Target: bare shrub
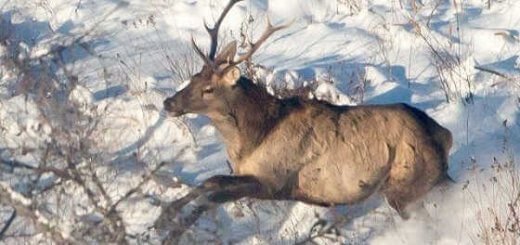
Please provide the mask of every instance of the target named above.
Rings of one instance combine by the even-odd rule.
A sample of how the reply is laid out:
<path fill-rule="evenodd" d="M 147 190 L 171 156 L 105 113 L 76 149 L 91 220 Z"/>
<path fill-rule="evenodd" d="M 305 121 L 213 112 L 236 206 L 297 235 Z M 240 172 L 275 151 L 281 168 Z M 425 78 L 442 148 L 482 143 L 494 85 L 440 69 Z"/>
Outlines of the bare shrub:
<path fill-rule="evenodd" d="M 511 245 L 520 243 L 520 172 L 518 168 L 510 137 L 510 128 L 504 120 L 504 136 L 502 144 L 502 149 L 503 157 L 499 158 L 495 157 L 490 169 L 476 169 L 480 172 L 477 176 L 481 176 L 481 174 L 489 174 L 490 178 L 483 180 L 476 177 L 473 184 L 475 188 L 464 188 L 474 204 L 477 211 L 476 222 L 477 220 L 476 229 L 477 236 L 473 238 L 480 243 L 489 244 L 506 244 Z"/>
<path fill-rule="evenodd" d="M 165 67 L 172 75 L 174 81 L 178 81 L 180 82 L 188 80 L 196 73 L 198 68 L 200 65 L 199 60 L 191 47 L 187 45 L 174 48 L 168 48 L 164 45 L 160 45 L 162 55 L 163 55 Z"/>
<path fill-rule="evenodd" d="M 5 149 L 0 162 L 10 171 L 1 175 L 3 181 L 8 180 L 11 184 L 2 183 L 2 204 L 13 207 L 21 217 L 31 220 L 34 225 L 36 234 L 41 233 L 48 238 L 58 243 L 86 241 L 90 239 L 119 242 L 124 240 L 124 227 L 120 217 L 105 204 L 113 205 L 94 168 L 98 163 L 99 158 L 94 149 L 91 135 L 96 128 L 97 121 L 94 114 L 90 115 L 76 108 L 76 103 L 69 100 L 78 78 L 71 76 L 64 76 L 64 80 L 60 80 L 51 67 L 59 65 L 53 62 L 62 58 L 59 50 L 37 60 L 25 58 L 19 60 L 13 59 L 11 70 L 18 78 L 13 96 L 24 95 L 40 118 L 34 133 L 22 132 L 21 136 L 36 143 L 29 147 L 22 140 L 20 145 Z M 71 188 L 83 194 L 88 203 L 85 208 L 96 214 L 92 218 L 111 217 L 95 226 L 78 226 L 68 234 L 64 233 L 58 224 L 63 222 L 63 215 L 69 214 L 74 217 L 74 209 L 61 209 L 66 196 L 77 195 L 70 192 Z M 30 153 L 35 158 L 33 161 L 23 162 L 16 160 Z M 83 236 L 88 233 L 100 236 L 96 238 Z M 80 215 L 75 217 L 80 224 L 84 224 Z M 61 71 L 69 75 L 64 66 Z M 26 188 L 19 188 L 20 184 Z"/>
<path fill-rule="evenodd" d="M 337 0 L 336 12 L 339 14 L 343 13 L 349 15 L 354 15 L 360 12 L 365 6 L 365 1 L 355 0 Z"/>
<path fill-rule="evenodd" d="M 460 100 L 466 103 L 471 103 L 473 98 L 473 77 L 474 65 L 471 61 L 471 57 L 467 57 L 466 52 L 462 48 L 460 43 L 455 42 L 451 39 L 444 41 L 439 40 L 432 34 L 430 29 L 417 21 L 410 19 L 411 24 L 415 27 L 415 32 L 426 45 L 430 52 L 431 62 L 435 68 L 440 86 L 444 93 L 446 101 L 449 102 L 456 100 Z"/>
<path fill-rule="evenodd" d="M 0 49 L 8 51 L 0 53 L 0 70 L 13 74 L 7 80 L 2 76 L 1 85 L 10 88 L 11 93 L 0 101 L 0 138 L 4 139 L 0 145 L 0 219 L 0 240 L 13 244 L 47 242 L 59 244 L 74 244 L 109 243 L 126 244 L 130 240 L 147 240 L 139 234 L 133 234 L 128 231 L 128 223 L 124 218 L 124 211 L 122 207 L 138 200 L 148 203 L 154 203 L 153 195 L 147 193 L 153 180 L 158 182 L 160 169 L 171 162 L 167 161 L 156 161 L 144 162 L 139 154 L 129 154 L 125 160 L 124 165 L 139 169 L 128 175 L 120 175 L 121 168 L 110 163 L 120 163 L 117 157 L 103 149 L 103 135 L 107 132 L 102 123 L 108 116 L 110 105 L 100 108 L 89 102 L 91 95 L 79 82 L 78 76 L 64 60 L 64 53 L 73 49 L 86 49 L 88 40 L 98 38 L 90 34 L 68 38 L 52 47 L 47 53 L 36 57 L 22 54 L 31 51 L 31 47 L 21 50 L 23 40 L 16 40 L 8 33 L 3 33 L 0 42 Z M 121 185 L 121 181 L 132 179 L 131 185 Z M 1 22 L 15 32 L 9 21 Z M 169 183 L 175 187 L 179 183 Z"/>

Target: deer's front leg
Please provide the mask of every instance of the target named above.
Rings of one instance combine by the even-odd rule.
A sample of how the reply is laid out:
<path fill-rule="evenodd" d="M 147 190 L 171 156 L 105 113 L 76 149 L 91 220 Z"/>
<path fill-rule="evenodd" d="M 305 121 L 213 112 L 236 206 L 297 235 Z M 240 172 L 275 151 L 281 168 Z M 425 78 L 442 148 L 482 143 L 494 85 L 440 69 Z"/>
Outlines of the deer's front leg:
<path fill-rule="evenodd" d="M 203 182 L 203 183 L 192 190 L 185 196 L 176 200 L 163 209 L 161 214 L 155 223 L 153 227 L 160 229 L 165 229 L 168 225 L 174 219 L 184 206 L 185 206 L 190 202 L 196 199 L 206 193 L 216 189 L 222 185 L 221 183 L 225 181 L 232 176 L 218 175 L 210 178 Z"/>
<path fill-rule="evenodd" d="M 243 197 L 255 197 L 262 198 L 267 196 L 267 192 L 262 184 L 253 176 L 230 176 L 221 175 L 212 177 L 183 197 L 170 204 L 161 214 L 155 224 L 155 227 L 160 230 L 164 230 L 169 231 L 165 240 L 169 243 L 176 241 L 184 232 L 188 228 L 195 223 L 198 218 L 206 211 L 215 207 L 220 203 L 237 200 Z M 176 221 L 176 217 L 180 210 L 187 204 L 196 199 L 198 199 L 194 210 L 189 214 Z"/>
<path fill-rule="evenodd" d="M 253 188 L 255 188 L 252 183 L 256 183 L 257 186 L 261 186 L 259 182 L 254 177 L 250 176 L 236 176 L 222 175 L 218 175 L 210 178 L 205 181 L 200 185 L 191 191 L 185 196 L 171 203 L 165 210 L 167 213 L 178 212 L 186 205 L 190 202 L 207 193 L 213 192 L 213 191 L 217 192 L 220 190 L 232 190 L 234 185 L 237 188 L 241 188 L 244 184 L 249 185 Z M 215 197 L 217 202 L 219 198 Z"/>

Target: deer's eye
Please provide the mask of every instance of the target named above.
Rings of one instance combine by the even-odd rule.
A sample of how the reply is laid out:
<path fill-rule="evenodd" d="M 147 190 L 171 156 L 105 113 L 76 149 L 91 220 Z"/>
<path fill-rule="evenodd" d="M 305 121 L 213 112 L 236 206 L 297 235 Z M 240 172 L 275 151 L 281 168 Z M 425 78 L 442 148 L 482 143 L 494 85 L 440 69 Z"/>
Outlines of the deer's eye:
<path fill-rule="evenodd" d="M 208 87 L 204 87 L 202 92 L 204 93 L 202 94 L 206 94 L 213 93 L 214 89 L 213 87 L 207 86 Z"/>

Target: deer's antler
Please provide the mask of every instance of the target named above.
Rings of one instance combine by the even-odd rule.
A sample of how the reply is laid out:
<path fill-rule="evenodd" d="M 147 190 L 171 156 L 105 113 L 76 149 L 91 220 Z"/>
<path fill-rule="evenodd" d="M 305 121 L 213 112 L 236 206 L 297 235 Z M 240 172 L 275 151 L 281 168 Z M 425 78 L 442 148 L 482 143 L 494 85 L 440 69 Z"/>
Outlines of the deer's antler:
<path fill-rule="evenodd" d="M 216 67 L 215 63 L 207 57 L 204 53 L 198 46 L 195 41 L 193 37 L 192 36 L 191 41 L 193 48 L 198 55 L 202 58 L 205 64 L 213 69 L 217 68 Z"/>
<path fill-rule="evenodd" d="M 267 26 L 260 38 L 255 42 L 254 43 L 250 43 L 250 48 L 245 54 L 241 56 L 235 61 L 231 62 L 232 65 L 235 65 L 247 60 L 251 58 L 251 57 L 258 49 L 273 33 L 290 25 L 292 22 L 289 23 L 289 24 L 277 26 L 273 26 L 270 21 L 268 17 L 267 19 Z"/>
<path fill-rule="evenodd" d="M 209 54 L 208 58 L 213 61 L 214 61 L 217 49 L 218 43 L 218 34 L 220 26 L 223 20 L 231 8 L 238 2 L 242 1 L 244 0 L 230 0 L 229 2 L 219 17 L 213 28 L 209 28 L 207 24 L 208 23 L 204 23 L 205 28 L 209 34 L 211 39 L 211 45 Z"/>
<path fill-rule="evenodd" d="M 226 6 L 213 27 L 213 28 L 208 27 L 207 23 L 204 23 L 205 28 L 209 34 L 211 39 L 210 51 L 208 56 L 205 55 L 203 51 L 199 48 L 192 37 L 192 45 L 196 52 L 204 61 L 204 63 L 213 69 L 217 69 L 217 65 L 218 61 L 215 60 L 216 53 L 218 44 L 218 35 L 220 26 L 227 14 L 234 5 L 239 2 L 244 0 L 230 0 Z M 230 65 L 236 65 L 242 62 L 251 58 L 251 57 L 258 49 L 273 33 L 290 25 L 290 23 L 285 25 L 273 26 L 267 17 L 267 25 L 266 29 L 259 39 L 255 43 L 250 43 L 250 48 L 247 53 L 239 57 L 238 60 L 229 62 Z"/>

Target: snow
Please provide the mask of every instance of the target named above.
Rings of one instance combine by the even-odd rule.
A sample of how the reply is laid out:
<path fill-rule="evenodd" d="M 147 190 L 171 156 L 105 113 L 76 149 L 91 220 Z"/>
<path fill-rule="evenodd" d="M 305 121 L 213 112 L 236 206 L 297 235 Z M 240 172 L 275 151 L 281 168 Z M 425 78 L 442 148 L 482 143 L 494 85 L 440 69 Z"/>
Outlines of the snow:
<path fill-rule="evenodd" d="M 421 109 L 453 132 L 455 142 L 450 155 L 450 174 L 457 182 L 448 187 L 432 190 L 410 220 L 401 220 L 384 200 L 375 196 L 354 207 L 323 208 L 302 203 L 246 199 L 226 204 L 204 215 L 188 235 L 200 243 L 221 241 L 234 244 L 291 244 L 305 239 L 314 223 L 323 218 L 331 223 L 340 217 L 348 217 L 348 221 L 341 224 L 339 240 L 317 239 L 318 244 L 354 243 L 359 244 L 479 244 L 482 229 L 491 229 L 488 207 L 493 207 L 500 218 L 507 214 L 507 203 L 512 201 L 496 193 L 516 190 L 505 173 L 497 173 L 491 167 L 496 161 L 505 162 L 520 149 L 520 2 L 512 0 L 492 1 L 468 0 L 446 1 L 416 1 L 416 10 L 406 1 L 370 0 L 358 5 L 359 9 L 348 7 L 351 1 L 329 0 L 318 1 L 290 0 L 284 1 L 246 0 L 231 10 L 221 28 L 223 40 L 240 40 L 240 30 L 243 25 L 254 39 L 262 33 L 266 15 L 276 24 L 293 22 L 289 27 L 273 35 L 252 59 L 266 68 L 257 72 L 272 93 L 281 82 L 290 89 L 312 84 L 314 96 L 338 104 L 408 103 Z M 120 198 L 141 180 L 146 173 L 162 162 L 168 162 L 153 179 L 139 189 L 147 198 L 130 198 L 118 207 L 129 234 L 137 237 L 147 233 L 151 243 L 158 243 L 159 237 L 147 231 L 162 210 L 153 200 L 170 202 L 186 194 L 189 189 L 215 174 L 228 174 L 226 150 L 216 130 L 205 117 L 190 114 L 179 118 L 168 117 L 162 110 L 162 101 L 188 84 L 171 71 L 166 55 L 183 62 L 183 55 L 188 55 L 187 65 L 199 70 L 201 61 L 189 50 L 192 35 L 201 47 L 207 47 L 209 39 L 203 27 L 204 21 L 212 25 L 227 1 L 165 0 L 134 0 L 129 2 L 94 0 L 54 0 L 39 4 L 28 0 L 11 0 L 0 4 L 1 19 L 12 24 L 13 40 L 18 41 L 16 59 L 43 57 L 59 44 L 70 42 L 73 36 L 88 32 L 93 35 L 82 40 L 96 56 L 77 48 L 64 53 L 65 66 L 78 77 L 66 100 L 83 113 L 99 120 L 98 128 L 87 139 L 95 141 L 96 154 L 111 160 L 98 170 L 111 198 Z M 31 87 L 12 83 L 18 78 L 5 66 L 0 66 L 0 156 L 37 166 L 37 154 L 53 137 L 52 125 L 44 117 L 35 96 L 15 93 Z M 93 220 L 93 210 L 79 204 L 87 202 L 82 191 L 71 186 L 70 193 L 73 199 L 62 205 L 69 208 L 57 222 L 67 234 L 75 223 L 66 215 L 79 214 Z M 0 173 L 0 185 L 27 195 L 20 176 Z M 0 46 L 0 57 L 14 52 Z M 0 227 L 8 214 L 0 211 Z M 439 80 L 446 78 L 448 88 L 443 88 Z M 36 149 L 34 153 L 20 153 L 26 148 Z M 474 67 L 479 67 L 498 72 L 500 76 Z M 32 243 L 47 238 L 34 235 Z M 429 45 L 436 48 L 441 58 L 434 53 Z M 489 180 L 500 176 L 498 184 Z M 452 57 L 456 62 L 444 62 Z M 250 14 L 254 21 L 248 22 Z"/>

